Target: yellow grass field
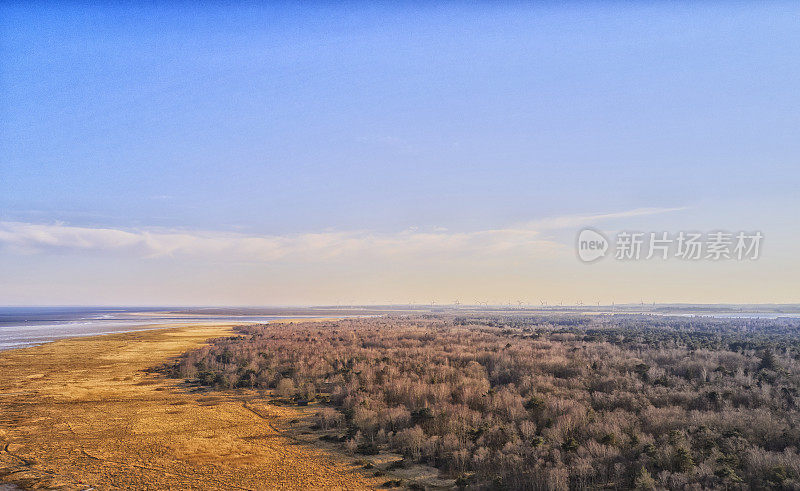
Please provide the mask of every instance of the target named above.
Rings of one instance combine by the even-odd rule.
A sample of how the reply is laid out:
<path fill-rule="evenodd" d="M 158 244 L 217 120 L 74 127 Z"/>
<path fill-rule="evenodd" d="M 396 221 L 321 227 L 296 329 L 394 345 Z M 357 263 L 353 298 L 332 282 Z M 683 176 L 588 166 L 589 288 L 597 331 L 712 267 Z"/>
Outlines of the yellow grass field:
<path fill-rule="evenodd" d="M 147 371 L 211 338 L 230 334 L 231 326 L 205 325 L 62 340 L 36 347 L 0 353 L 0 480 L 29 488 L 88 489 L 315 489 L 324 488 L 353 489 L 374 488 L 381 482 L 360 472 L 351 461 L 293 438 L 280 429 L 299 413 L 297 408 L 248 403 L 247 395 L 191 393 L 181 383 Z"/>

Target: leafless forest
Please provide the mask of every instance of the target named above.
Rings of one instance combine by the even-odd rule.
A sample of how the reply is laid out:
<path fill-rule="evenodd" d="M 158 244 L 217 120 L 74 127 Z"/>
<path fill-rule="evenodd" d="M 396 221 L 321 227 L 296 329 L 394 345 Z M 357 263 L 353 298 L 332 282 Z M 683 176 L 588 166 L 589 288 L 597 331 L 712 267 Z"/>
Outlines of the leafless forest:
<path fill-rule="evenodd" d="M 174 375 L 218 389 L 252 388 L 273 389 L 277 396 L 299 404 L 318 403 L 317 424 L 322 438 L 340 441 L 343 450 L 368 456 L 386 450 L 403 454 L 406 461 L 419 461 L 435 467 L 462 487 L 523 489 L 640 488 L 767 488 L 800 489 L 800 323 L 797 319 L 755 320 L 616 315 L 594 316 L 543 315 L 475 316 L 390 317 L 243 327 L 239 336 L 216 340 L 213 345 L 183 355 L 171 370 Z"/>

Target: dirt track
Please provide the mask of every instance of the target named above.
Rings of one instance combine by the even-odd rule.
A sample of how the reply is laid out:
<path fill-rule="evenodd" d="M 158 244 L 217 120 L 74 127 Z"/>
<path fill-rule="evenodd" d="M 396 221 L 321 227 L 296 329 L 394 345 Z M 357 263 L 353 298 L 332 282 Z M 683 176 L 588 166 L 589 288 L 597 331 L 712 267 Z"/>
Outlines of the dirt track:
<path fill-rule="evenodd" d="M 350 462 L 323 451 L 294 441 L 278 429 L 297 414 L 295 409 L 263 404 L 234 395 L 203 395 L 185 390 L 179 382 L 145 371 L 212 338 L 231 332 L 225 326 L 193 326 L 172 329 L 63 340 L 37 347 L 0 353 L 0 482 L 11 482 L 26 487 L 77 489 L 95 488 L 184 489 L 368 488 L 379 483 L 358 473 Z"/>

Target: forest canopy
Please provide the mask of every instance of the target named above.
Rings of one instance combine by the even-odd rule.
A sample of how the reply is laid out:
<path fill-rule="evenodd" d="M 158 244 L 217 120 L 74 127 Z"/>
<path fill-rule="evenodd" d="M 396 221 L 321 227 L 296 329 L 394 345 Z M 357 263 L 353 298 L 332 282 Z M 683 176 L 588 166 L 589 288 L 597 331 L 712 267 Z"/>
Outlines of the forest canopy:
<path fill-rule="evenodd" d="M 800 489 L 800 338 L 797 319 L 727 319 L 622 315 L 442 316 L 396 316 L 240 327 L 237 336 L 217 340 L 211 345 L 183 355 L 171 369 L 173 375 L 219 389 L 249 388 L 268 389 L 302 404 L 314 400 L 324 402 L 317 414 L 317 427 L 340 434 L 344 447 L 353 453 L 370 454 L 388 450 L 435 467 L 462 487 L 526 489 L 633 488 L 744 487 Z"/>

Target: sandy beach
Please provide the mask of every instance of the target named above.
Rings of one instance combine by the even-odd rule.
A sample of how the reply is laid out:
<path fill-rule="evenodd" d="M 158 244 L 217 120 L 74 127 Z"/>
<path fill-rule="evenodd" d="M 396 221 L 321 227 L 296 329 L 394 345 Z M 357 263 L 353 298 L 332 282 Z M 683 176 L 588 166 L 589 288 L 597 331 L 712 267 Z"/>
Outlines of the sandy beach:
<path fill-rule="evenodd" d="M 297 415 L 298 408 L 271 406 L 253 393 L 206 393 L 189 391 L 180 380 L 168 379 L 150 369 L 213 338 L 231 333 L 231 325 L 193 325 L 166 329 L 61 340 L 35 347 L 0 353 L 0 482 L 13 483 L 24 488 L 96 489 L 248 489 L 325 488 L 354 489 L 372 487 L 380 483 L 359 473 L 352 462 L 295 440 L 280 429 Z"/>

